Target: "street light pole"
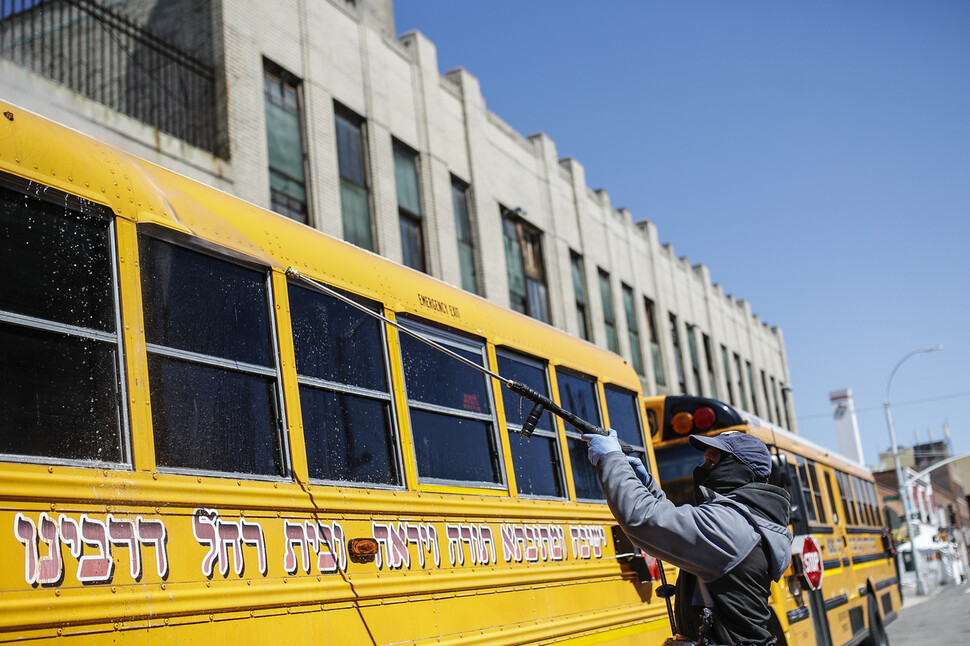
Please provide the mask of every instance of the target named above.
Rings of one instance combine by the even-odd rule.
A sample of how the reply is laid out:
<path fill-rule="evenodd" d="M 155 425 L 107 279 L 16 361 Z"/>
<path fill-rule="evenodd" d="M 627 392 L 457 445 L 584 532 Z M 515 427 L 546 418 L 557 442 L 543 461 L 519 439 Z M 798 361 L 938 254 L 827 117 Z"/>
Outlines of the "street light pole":
<path fill-rule="evenodd" d="M 912 521 L 912 511 L 914 507 L 912 500 L 910 487 L 903 480 L 899 454 L 892 419 L 890 404 L 890 390 L 893 378 L 896 372 L 905 361 L 916 354 L 942 350 L 942 345 L 936 345 L 914 350 L 902 357 L 892 371 L 888 380 L 884 405 L 886 418 L 891 441 L 891 446 L 896 475 L 898 491 L 904 506 L 904 514 L 909 533 L 917 586 L 916 595 L 924 595 L 928 592 L 923 578 L 921 565 L 915 545 L 916 527 Z"/>

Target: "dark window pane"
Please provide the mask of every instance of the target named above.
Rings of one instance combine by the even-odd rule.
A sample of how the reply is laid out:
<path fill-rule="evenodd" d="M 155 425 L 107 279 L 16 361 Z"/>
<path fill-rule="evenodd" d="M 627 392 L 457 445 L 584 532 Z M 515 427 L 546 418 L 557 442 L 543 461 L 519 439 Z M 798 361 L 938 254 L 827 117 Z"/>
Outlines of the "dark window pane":
<path fill-rule="evenodd" d="M 694 500 L 693 489 L 693 472 L 695 468 L 703 463 L 703 453 L 695 449 L 687 443 L 682 443 L 668 446 L 657 450 L 656 455 L 659 479 L 662 487 L 668 499 L 676 505 L 692 504 Z"/>
<path fill-rule="evenodd" d="M 295 349 L 297 370 L 300 375 L 386 392 L 387 386 L 383 341 L 378 321 L 350 305 L 329 296 L 300 287 L 291 283 L 288 290 Z"/>
<path fill-rule="evenodd" d="M 350 181 L 361 187 L 365 186 L 363 168 L 361 127 L 341 114 L 336 114 L 336 120 L 338 151 L 338 160 L 340 177 Z"/>
<path fill-rule="evenodd" d="M 149 354 L 149 378 L 152 401 L 152 418 L 157 464 L 164 466 L 246 474 L 283 475 L 278 439 L 274 381 L 270 378 L 199 365 Z"/>
<path fill-rule="evenodd" d="M 438 405 L 462 411 L 487 414 L 491 411 L 485 378 L 482 374 L 470 367 L 403 332 L 400 336 L 408 400 Z M 478 364 L 483 365 L 481 353 L 450 347 L 454 352 Z"/>
<path fill-rule="evenodd" d="M 561 406 L 566 410 L 595 425 L 601 425 L 601 420 L 597 403 L 595 383 L 591 381 L 559 370 L 557 374 Z M 572 428 L 567 424 L 567 432 L 579 432 Z"/>
<path fill-rule="evenodd" d="M 373 237 L 371 227 L 368 197 L 367 189 L 355 185 L 342 178 L 340 184 L 342 220 L 345 240 L 355 245 L 368 250 L 373 250 Z"/>
<path fill-rule="evenodd" d="M 567 443 L 571 461 L 577 499 L 598 500 L 604 499 L 604 495 L 600 484 L 596 470 L 588 460 L 588 446 L 586 442 L 576 438 L 568 438 Z"/>
<path fill-rule="evenodd" d="M 178 349 L 264 366 L 270 366 L 274 363 L 270 334 L 265 279 L 262 273 L 189 250 L 151 237 L 142 236 L 140 242 L 146 337 L 148 342 Z"/>
<path fill-rule="evenodd" d="M 548 396 L 548 388 L 544 370 L 538 366 L 513 359 L 504 355 L 498 355 L 499 374 L 509 379 L 523 383 L 542 395 Z M 501 389 L 507 424 L 521 425 L 527 417 L 532 407 L 531 403 L 519 395 L 514 393 L 503 384 Z M 536 429 L 553 430 L 551 413 L 545 412 L 536 427 Z"/>
<path fill-rule="evenodd" d="M 402 243 L 402 261 L 404 265 L 420 271 L 425 271 L 425 266 L 423 250 L 423 246 L 422 223 L 420 219 L 413 218 L 401 212 L 399 219 L 399 224 Z"/>
<path fill-rule="evenodd" d="M 395 443 L 392 435 L 389 404 L 383 401 L 322 390 L 305 386 L 300 388 L 300 393 L 309 472 L 312 478 L 357 482 L 389 484 L 402 484 L 395 459 Z"/>
<path fill-rule="evenodd" d="M 541 436 L 526 438 L 511 432 L 509 435 L 517 486 L 519 494 L 564 497 L 564 491 L 559 475 L 559 453 L 557 443 L 553 438 Z"/>
<path fill-rule="evenodd" d="M 637 399 L 634 394 L 609 387 L 605 387 L 607 409 L 609 414 L 611 428 L 615 429 L 620 439 L 634 446 L 644 446 L 641 430 Z"/>
<path fill-rule="evenodd" d="M 123 457 L 120 410 L 117 347 L 108 343 L 3 324 L 0 326 L 0 453 L 106 462 L 121 462 Z"/>
<path fill-rule="evenodd" d="M 302 185 L 304 181 L 304 170 L 303 145 L 299 111 L 293 108 L 281 106 L 268 98 L 265 103 L 267 142 L 267 151 L 269 167 L 283 175 L 298 181 Z"/>
<path fill-rule="evenodd" d="M 109 251 L 108 223 L 100 218 L 86 215 L 5 189 L 0 189 L 0 274 L 5 282 L 0 292 L 0 309 L 20 314 L 103 331 L 115 331 L 115 316 L 113 290 L 114 282 Z"/>
<path fill-rule="evenodd" d="M 421 210 L 417 163 L 417 155 L 399 145 L 395 145 L 393 150 L 396 188 L 397 193 L 398 205 L 413 214 L 419 215 Z"/>
<path fill-rule="evenodd" d="M 482 421 L 460 418 L 411 408 L 411 421 L 419 476 L 425 478 L 496 483 L 501 482 L 498 453 L 496 449 L 490 424 Z"/>

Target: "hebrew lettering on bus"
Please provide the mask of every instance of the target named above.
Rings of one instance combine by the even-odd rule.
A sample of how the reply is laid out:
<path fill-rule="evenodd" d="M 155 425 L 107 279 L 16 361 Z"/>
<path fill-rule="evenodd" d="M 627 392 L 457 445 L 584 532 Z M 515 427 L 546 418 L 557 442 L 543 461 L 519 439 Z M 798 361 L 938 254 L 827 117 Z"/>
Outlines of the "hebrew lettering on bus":
<path fill-rule="evenodd" d="M 230 565 L 229 548 L 232 547 L 232 563 L 234 572 L 238 577 L 245 573 L 245 554 L 244 545 L 256 548 L 257 566 L 264 577 L 267 572 L 267 560 L 264 535 L 262 527 L 259 523 L 242 519 L 238 521 L 227 521 L 220 517 L 218 511 L 200 508 L 195 510 L 192 519 L 193 534 L 198 542 L 209 547 L 201 563 L 201 571 L 208 579 L 213 576 L 215 565 L 219 564 L 219 572 L 225 578 L 228 574 Z"/>
<path fill-rule="evenodd" d="M 472 565 L 487 565 L 493 563 L 497 563 L 496 554 L 491 528 L 484 524 L 447 524 L 446 525 L 446 533 L 448 544 L 449 561 L 452 566 L 465 564 L 465 545 L 468 546 L 469 559 Z"/>
<path fill-rule="evenodd" d="M 285 545 L 284 568 L 289 574 L 295 574 L 302 567 L 303 573 L 310 573 L 313 564 L 320 573 L 328 573 L 346 569 L 347 556 L 343 538 L 344 534 L 343 528 L 337 522 L 329 523 L 317 523 L 309 521 L 296 521 L 284 520 Z M 299 547 L 299 556 L 296 552 Z"/>
<path fill-rule="evenodd" d="M 529 562 L 562 561 L 565 557 L 565 537 L 563 528 L 557 525 L 527 524 L 513 524 L 505 523 L 500 526 L 500 533 L 502 540 L 503 559 L 507 562 Z"/>
<path fill-rule="evenodd" d="M 419 567 L 426 568 L 426 556 L 430 555 L 434 567 L 440 567 L 441 559 L 438 543 L 437 529 L 430 523 L 393 522 L 383 523 L 375 521 L 372 524 L 372 535 L 379 545 L 375 563 L 380 570 L 385 565 L 390 569 L 402 569 L 411 567 L 411 545 L 416 546 L 417 562 Z"/>
<path fill-rule="evenodd" d="M 114 561 L 111 547 L 127 550 L 130 576 L 137 581 L 143 576 L 142 546 L 147 545 L 155 549 L 156 570 L 160 578 L 168 578 L 168 564 L 165 525 L 159 520 L 145 520 L 139 516 L 134 520 L 117 518 L 108 513 L 105 522 L 82 513 L 78 520 L 62 514 L 55 520 L 43 511 L 36 522 L 19 512 L 14 518 L 14 533 L 25 548 L 24 565 L 25 580 L 29 585 L 58 586 L 63 583 L 66 568 L 61 546 L 66 547 L 71 557 L 77 561 L 76 579 L 83 584 L 109 583 L 114 580 Z"/>
<path fill-rule="evenodd" d="M 603 527 L 595 525 L 581 525 L 577 526 L 571 525 L 569 528 L 572 547 L 572 554 L 574 559 L 581 559 L 602 558 L 602 548 L 607 545 L 607 541 L 605 531 Z"/>

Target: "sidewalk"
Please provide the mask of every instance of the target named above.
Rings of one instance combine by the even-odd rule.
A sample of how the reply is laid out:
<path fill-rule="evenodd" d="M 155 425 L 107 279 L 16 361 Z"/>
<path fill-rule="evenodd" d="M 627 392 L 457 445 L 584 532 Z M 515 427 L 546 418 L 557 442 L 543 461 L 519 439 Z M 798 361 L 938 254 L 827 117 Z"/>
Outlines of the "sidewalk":
<path fill-rule="evenodd" d="M 903 597 L 903 602 L 901 610 L 906 610 L 922 603 L 949 589 L 961 586 L 957 584 L 941 585 L 931 586 L 926 595 L 917 595 L 915 586 L 904 585 L 900 586 Z"/>

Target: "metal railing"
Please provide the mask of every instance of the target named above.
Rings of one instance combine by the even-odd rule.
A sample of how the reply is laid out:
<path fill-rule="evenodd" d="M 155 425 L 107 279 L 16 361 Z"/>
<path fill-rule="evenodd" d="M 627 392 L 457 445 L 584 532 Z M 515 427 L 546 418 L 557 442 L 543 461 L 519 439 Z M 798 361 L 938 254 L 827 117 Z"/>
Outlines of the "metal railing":
<path fill-rule="evenodd" d="M 186 52 L 123 15 L 93 0 L 0 0 L 0 56 L 89 98 L 214 154 L 218 154 L 218 134 L 215 77 L 213 66 Z"/>

